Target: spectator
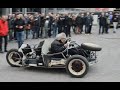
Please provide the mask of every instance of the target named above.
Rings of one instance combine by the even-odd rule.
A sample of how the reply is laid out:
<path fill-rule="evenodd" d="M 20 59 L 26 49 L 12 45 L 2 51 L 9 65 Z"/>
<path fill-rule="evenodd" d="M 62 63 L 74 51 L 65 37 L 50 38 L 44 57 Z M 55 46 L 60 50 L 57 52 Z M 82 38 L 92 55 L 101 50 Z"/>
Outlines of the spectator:
<path fill-rule="evenodd" d="M 113 15 L 111 11 L 109 16 L 110 20 L 110 25 L 112 22 Z"/>
<path fill-rule="evenodd" d="M 58 32 L 57 31 L 57 16 L 55 15 L 54 14 L 52 26 L 53 32 L 53 37 L 57 37 L 56 36 Z"/>
<path fill-rule="evenodd" d="M 70 17 L 68 17 L 68 14 L 65 14 L 64 25 L 64 32 L 68 38 L 68 34 L 70 38 L 71 35 L 70 34 L 70 26 L 71 20 L 70 22 Z"/>
<path fill-rule="evenodd" d="M 16 40 L 17 40 L 16 36 L 16 32 L 14 24 L 14 23 L 13 21 L 13 25 L 14 37 L 13 35 L 15 41 Z M 15 22 L 16 18 L 16 14 L 12 14 L 13 19 Z"/>
<path fill-rule="evenodd" d="M 38 13 L 35 13 L 34 20 L 33 33 L 33 39 L 36 38 L 36 39 L 39 38 L 40 25 L 40 18 Z"/>
<path fill-rule="evenodd" d="M 45 14 L 43 12 L 41 15 L 41 31 L 40 35 L 43 39 L 43 33 L 45 20 Z"/>
<path fill-rule="evenodd" d="M 83 31 L 83 27 L 85 24 L 85 17 L 83 12 L 81 15 L 82 22 L 81 27 L 81 34 Z"/>
<path fill-rule="evenodd" d="M 24 27 L 25 23 L 21 16 L 18 14 L 16 17 L 16 19 L 14 23 L 15 28 L 16 32 L 16 35 L 18 44 L 18 48 L 20 48 L 24 41 Z"/>
<path fill-rule="evenodd" d="M 33 36 L 34 30 L 34 18 L 32 14 L 29 18 L 30 18 L 29 22 L 28 23 L 30 27 L 32 36 Z"/>
<path fill-rule="evenodd" d="M 108 34 L 108 30 L 110 25 L 110 18 L 108 13 L 106 13 L 106 18 L 107 20 L 106 25 L 105 29 L 106 27 L 105 33 Z"/>
<path fill-rule="evenodd" d="M 64 31 L 63 28 L 64 30 L 64 19 L 65 19 L 62 13 L 59 17 L 57 25 L 58 25 L 58 33 L 60 33 Z"/>
<path fill-rule="evenodd" d="M 80 14 L 79 14 L 76 19 L 77 31 L 75 32 L 79 33 L 83 32 L 81 31 L 83 23 L 83 19 L 81 18 Z"/>
<path fill-rule="evenodd" d="M 72 28 L 74 33 L 77 33 L 75 32 L 76 30 L 76 18 L 74 14 L 72 17 Z"/>
<path fill-rule="evenodd" d="M 116 33 L 116 29 L 118 24 L 118 17 L 117 13 L 114 13 L 113 18 L 112 19 L 114 28 L 113 33 Z"/>
<path fill-rule="evenodd" d="M 48 36 L 48 32 L 50 28 L 50 23 L 49 19 L 50 21 L 49 16 L 46 16 L 46 18 L 44 26 L 43 34 L 43 38 L 47 38 Z"/>
<path fill-rule="evenodd" d="M 7 46 L 8 40 L 7 42 L 8 31 L 9 33 L 8 27 L 7 16 L 3 15 L 2 16 L 0 20 L 0 53 L 3 53 L 2 48 L 2 39 L 3 37 L 5 42 L 4 45 L 4 51 L 7 52 Z"/>
<path fill-rule="evenodd" d="M 72 22 L 72 18 L 70 14 L 68 16 L 67 29 L 68 31 L 66 36 L 72 37 L 71 36 L 71 30 Z"/>
<path fill-rule="evenodd" d="M 48 36 L 51 37 L 52 26 L 53 20 L 53 13 L 48 13 L 49 19 L 50 29 L 48 31 Z"/>
<path fill-rule="evenodd" d="M 84 33 L 88 34 L 92 34 L 91 33 L 92 26 L 93 18 L 89 12 L 87 12 L 87 17 L 86 15 L 85 20 L 86 32 Z"/>
<path fill-rule="evenodd" d="M 103 13 L 99 16 L 98 20 L 99 18 L 99 34 L 101 34 L 101 27 L 102 29 L 102 34 L 105 32 L 107 20 L 104 13 Z"/>
<path fill-rule="evenodd" d="M 30 30 L 31 28 L 30 23 L 30 19 L 27 14 L 24 15 L 25 21 L 25 27 L 26 39 L 28 39 L 28 37 L 30 34 Z"/>
<path fill-rule="evenodd" d="M 12 15 L 10 14 L 9 13 L 8 20 L 9 32 L 9 41 L 13 40 L 14 36 L 13 37 L 14 27 L 14 19 Z"/>

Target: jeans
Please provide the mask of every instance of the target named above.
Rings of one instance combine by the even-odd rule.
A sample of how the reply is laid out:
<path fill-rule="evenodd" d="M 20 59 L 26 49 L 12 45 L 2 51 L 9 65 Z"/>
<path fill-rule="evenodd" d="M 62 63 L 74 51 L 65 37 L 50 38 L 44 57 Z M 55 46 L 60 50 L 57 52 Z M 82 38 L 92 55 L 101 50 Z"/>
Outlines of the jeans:
<path fill-rule="evenodd" d="M 116 32 L 116 30 L 118 22 L 113 22 L 114 30 L 112 31 Z"/>
<path fill-rule="evenodd" d="M 27 40 L 30 35 L 30 32 L 32 31 L 29 30 L 25 30 L 26 36 L 26 38 Z"/>
<path fill-rule="evenodd" d="M 66 26 L 68 27 L 64 27 L 64 33 L 66 34 L 67 38 L 68 36 L 71 37 L 71 31 L 70 33 L 71 26 Z"/>
<path fill-rule="evenodd" d="M 43 31 L 43 26 L 41 26 L 40 29 L 40 37 L 42 37 Z"/>
<path fill-rule="evenodd" d="M 91 31 L 92 25 L 86 25 L 85 28 L 85 33 L 88 34 L 89 33 L 90 35 Z"/>
<path fill-rule="evenodd" d="M 16 34 L 16 30 L 14 28 L 13 32 L 14 30 L 14 39 L 16 40 L 17 39 Z"/>
<path fill-rule="evenodd" d="M 52 29 L 50 24 L 50 28 L 48 30 L 48 36 L 51 37 L 51 30 L 52 32 L 51 28 Z"/>
<path fill-rule="evenodd" d="M 18 48 L 20 48 L 24 41 L 24 31 L 20 31 L 22 32 L 16 32 L 16 35 L 18 44 Z"/>
<path fill-rule="evenodd" d="M 58 29 L 57 30 L 57 26 L 54 26 L 52 27 L 53 31 L 53 37 L 56 37 Z"/>
<path fill-rule="evenodd" d="M 58 25 L 58 34 L 62 32 L 63 32 L 62 28 L 63 27 Z"/>
<path fill-rule="evenodd" d="M 89 25 L 89 28 L 88 33 L 90 34 L 91 33 L 92 25 Z"/>
<path fill-rule="evenodd" d="M 4 50 L 7 50 L 7 45 L 8 41 L 7 36 L 0 36 L 0 51 L 2 51 L 2 39 L 3 37 L 5 42 L 4 45 Z"/>
<path fill-rule="evenodd" d="M 13 29 L 9 29 L 9 41 L 11 41 L 12 40 L 14 36 L 13 35 Z"/>
<path fill-rule="evenodd" d="M 32 28 L 33 32 L 33 38 L 38 38 L 39 36 L 40 27 L 39 26 L 35 26 Z"/>
<path fill-rule="evenodd" d="M 101 32 L 101 27 L 102 29 L 102 35 L 104 33 L 106 28 L 104 27 L 106 26 L 100 25 L 99 28 L 99 35 Z"/>
<path fill-rule="evenodd" d="M 105 32 L 108 33 L 109 25 L 108 23 L 106 26 L 106 28 Z"/>

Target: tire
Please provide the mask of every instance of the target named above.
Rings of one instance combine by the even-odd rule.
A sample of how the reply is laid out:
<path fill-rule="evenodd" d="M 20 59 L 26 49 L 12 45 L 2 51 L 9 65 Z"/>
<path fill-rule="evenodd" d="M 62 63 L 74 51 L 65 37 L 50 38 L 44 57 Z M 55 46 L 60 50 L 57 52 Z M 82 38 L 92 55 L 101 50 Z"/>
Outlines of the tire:
<path fill-rule="evenodd" d="M 16 49 L 12 49 L 8 51 L 6 57 L 6 59 L 9 65 L 13 67 L 20 67 L 21 65 L 22 64 L 17 64 L 19 65 L 15 64 L 15 61 L 13 59 L 10 55 L 12 55 L 10 54 L 15 52 L 17 54 L 13 54 L 18 56 L 14 56 L 22 59 L 23 56 L 22 53 L 18 52 L 18 50 Z M 20 62 L 22 60 L 16 60 Z"/>
<path fill-rule="evenodd" d="M 84 77 L 87 73 L 89 69 L 89 65 L 87 59 L 84 57 L 80 55 L 73 55 L 73 56 L 71 56 L 66 63 L 66 70 L 69 75 L 76 78 L 81 78 Z M 78 65 L 78 67 L 76 68 L 76 66 L 74 66 L 74 63 L 76 63 L 75 65 Z M 80 71 L 76 71 L 72 69 L 76 69 L 76 70 L 78 69 L 78 70 L 80 70 Z M 81 67 L 81 64 L 83 65 L 83 67 Z M 79 68 L 78 67 L 81 67 L 81 69 Z M 77 63 L 78 61 L 79 63 Z M 71 67 L 71 66 L 73 66 Z M 79 65 L 78 64 L 79 64 Z M 81 70 L 82 69 L 82 70 Z M 77 73 L 78 72 L 78 73 Z"/>
<path fill-rule="evenodd" d="M 82 43 L 81 46 L 83 49 L 94 51 L 101 51 L 103 49 L 101 47 L 95 44 L 89 43 Z"/>

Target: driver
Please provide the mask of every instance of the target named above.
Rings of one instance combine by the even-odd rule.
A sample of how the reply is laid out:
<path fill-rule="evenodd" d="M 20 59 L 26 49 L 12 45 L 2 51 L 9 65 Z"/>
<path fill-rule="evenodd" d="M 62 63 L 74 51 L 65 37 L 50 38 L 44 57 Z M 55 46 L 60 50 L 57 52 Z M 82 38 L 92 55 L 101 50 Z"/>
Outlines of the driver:
<path fill-rule="evenodd" d="M 65 50 L 67 46 L 67 42 L 66 44 L 67 40 L 66 35 L 65 33 L 61 33 L 57 35 L 55 40 L 52 42 L 51 47 L 51 51 L 52 53 L 56 53 L 61 52 Z"/>
<path fill-rule="evenodd" d="M 52 42 L 51 47 L 51 52 L 54 53 L 58 53 L 64 51 L 67 47 L 68 46 L 67 41 L 66 34 L 65 33 L 61 33 L 57 35 L 55 40 Z M 77 50 L 75 49 L 69 49 L 69 54 L 72 55 L 78 54 Z M 64 52 L 65 56 L 67 53 L 68 52 Z"/>

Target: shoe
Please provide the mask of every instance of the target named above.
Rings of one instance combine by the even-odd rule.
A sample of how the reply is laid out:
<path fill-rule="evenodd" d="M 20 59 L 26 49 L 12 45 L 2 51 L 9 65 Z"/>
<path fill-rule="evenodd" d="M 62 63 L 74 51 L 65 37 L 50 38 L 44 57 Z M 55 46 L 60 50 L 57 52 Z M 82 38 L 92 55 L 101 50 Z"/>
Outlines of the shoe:
<path fill-rule="evenodd" d="M 116 33 L 114 30 L 113 33 Z"/>
<path fill-rule="evenodd" d="M 8 52 L 6 49 L 5 52 Z"/>

